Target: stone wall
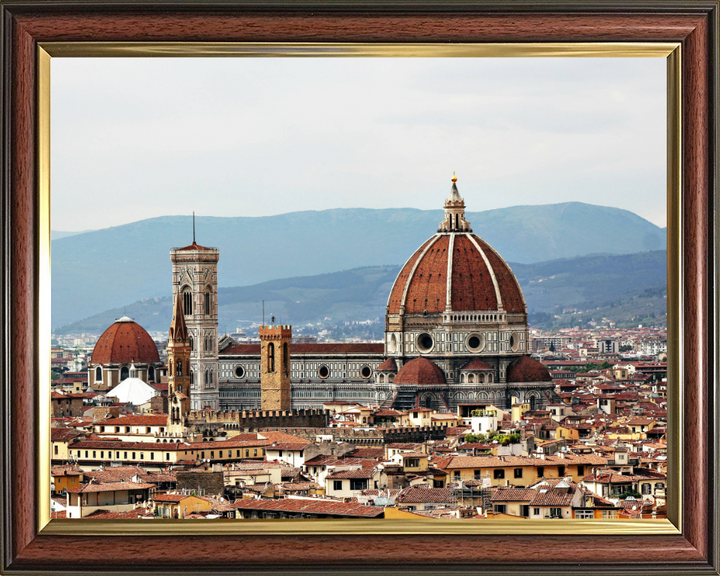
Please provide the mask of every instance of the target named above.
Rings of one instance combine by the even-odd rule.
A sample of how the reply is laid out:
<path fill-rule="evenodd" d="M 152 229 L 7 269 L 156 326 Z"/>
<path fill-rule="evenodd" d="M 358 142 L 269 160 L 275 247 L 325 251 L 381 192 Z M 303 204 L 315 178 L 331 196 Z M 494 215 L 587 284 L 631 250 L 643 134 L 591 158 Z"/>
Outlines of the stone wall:
<path fill-rule="evenodd" d="M 223 412 L 207 410 L 198 411 L 193 409 L 188 416 L 188 422 L 194 429 L 217 428 L 221 425 L 224 430 L 256 431 L 260 428 L 269 427 L 304 427 L 323 428 L 327 426 L 329 421 L 329 412 L 321 409 L 300 409 L 291 411 L 273 410 L 243 411 L 229 411 Z"/>
<path fill-rule="evenodd" d="M 390 443 L 410 442 L 421 443 L 430 440 L 442 440 L 447 438 L 447 427 L 429 427 L 400 427 L 378 428 L 358 430 L 353 428 L 338 427 L 334 428 L 294 428 L 274 427 L 262 428 L 257 431 L 279 431 L 313 441 L 320 435 L 333 437 L 334 442 L 345 442 L 360 447 L 378 447 Z"/>
<path fill-rule="evenodd" d="M 223 472 L 212 472 L 208 471 L 202 472 L 183 472 L 177 471 L 177 487 L 178 491 L 185 490 L 194 490 L 197 494 L 204 495 L 223 495 L 224 487 Z"/>

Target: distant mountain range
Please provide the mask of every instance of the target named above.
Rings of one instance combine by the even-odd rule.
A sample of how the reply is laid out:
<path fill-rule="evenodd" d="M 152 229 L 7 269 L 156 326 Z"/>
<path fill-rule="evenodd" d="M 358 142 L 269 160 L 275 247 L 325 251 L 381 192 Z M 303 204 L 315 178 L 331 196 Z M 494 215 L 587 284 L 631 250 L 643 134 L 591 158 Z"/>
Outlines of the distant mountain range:
<path fill-rule="evenodd" d="M 421 243 L 433 234 L 442 218 L 442 210 L 427 211 L 405 208 L 401 209 L 344 209 L 298 212 L 266 217 L 199 217 L 196 224 L 198 244 L 220 248 L 219 283 L 220 287 L 249 286 L 275 279 L 310 276 L 381 264 L 402 265 Z M 52 240 L 52 326 L 56 328 L 142 299 L 168 296 L 171 289 L 171 269 L 169 250 L 192 242 L 191 217 L 169 216 L 144 220 L 125 225 L 58 238 Z M 627 254 L 662 249 L 666 247 L 666 230 L 626 210 L 572 202 L 552 205 L 522 206 L 466 214 L 475 232 L 489 242 L 507 261 L 527 264 L 596 253 Z"/>
<path fill-rule="evenodd" d="M 597 255 L 556 260 L 534 264 L 510 264 L 523 287 L 532 325 L 543 327 L 580 318 L 600 320 L 604 315 L 622 324 L 631 323 L 640 317 L 646 324 L 651 316 L 661 324 L 665 324 L 666 302 L 663 298 L 666 287 L 666 251 L 655 251 L 626 255 Z M 266 320 L 275 314 L 277 322 L 299 325 L 309 322 L 331 324 L 372 319 L 383 319 L 389 291 L 400 270 L 400 266 L 374 266 L 327 274 L 281 279 L 243 287 L 219 289 L 219 321 L 221 333 L 232 332 L 236 327 L 262 321 L 262 301 L 265 300 Z M 127 314 L 149 331 L 167 331 L 172 313 L 170 296 L 161 298 L 147 298 L 129 305 L 112 309 L 60 328 L 55 333 L 101 332 L 120 316 Z"/>

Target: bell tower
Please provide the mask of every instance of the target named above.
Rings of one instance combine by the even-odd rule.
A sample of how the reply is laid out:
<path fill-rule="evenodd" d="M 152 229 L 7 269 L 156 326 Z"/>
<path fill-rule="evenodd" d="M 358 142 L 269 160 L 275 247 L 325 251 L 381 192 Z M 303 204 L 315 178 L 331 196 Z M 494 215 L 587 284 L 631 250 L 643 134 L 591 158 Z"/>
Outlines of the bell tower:
<path fill-rule="evenodd" d="M 173 279 L 173 299 L 180 298 L 191 349 L 190 396 L 192 409 L 219 409 L 218 332 L 217 266 L 219 258 L 219 250 L 198 245 L 195 240 L 193 215 L 193 243 L 187 247 L 175 248 L 170 251 Z"/>
<path fill-rule="evenodd" d="M 261 342 L 261 410 L 280 410 L 289 411 L 291 407 L 290 362 L 289 347 L 292 335 L 292 327 L 288 325 L 272 326 L 259 326 L 259 335 Z"/>
<path fill-rule="evenodd" d="M 191 353 L 188 330 L 186 326 L 180 296 L 175 298 L 174 312 L 170 328 L 167 350 L 168 358 L 168 431 L 171 436 L 185 436 L 185 419 L 190 410 L 191 405 L 190 396 L 190 375 Z"/>

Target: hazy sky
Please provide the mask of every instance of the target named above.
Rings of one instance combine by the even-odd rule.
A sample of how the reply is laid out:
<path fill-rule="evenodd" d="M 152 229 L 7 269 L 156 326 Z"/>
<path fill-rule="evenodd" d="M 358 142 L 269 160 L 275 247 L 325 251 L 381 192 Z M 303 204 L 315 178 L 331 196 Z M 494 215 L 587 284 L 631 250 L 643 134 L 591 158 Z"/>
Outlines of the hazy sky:
<path fill-rule="evenodd" d="M 157 216 L 195 213 L 205 216 L 254 216 L 342 207 L 441 209 L 454 170 L 469 210 L 478 211 L 521 204 L 546 204 L 573 200 L 628 209 L 661 226 L 666 226 L 665 59 L 573 58 L 536 59 L 446 58 L 168 58 L 92 59 L 54 58 L 51 65 L 52 87 L 52 229 L 67 231 L 103 228 Z"/>

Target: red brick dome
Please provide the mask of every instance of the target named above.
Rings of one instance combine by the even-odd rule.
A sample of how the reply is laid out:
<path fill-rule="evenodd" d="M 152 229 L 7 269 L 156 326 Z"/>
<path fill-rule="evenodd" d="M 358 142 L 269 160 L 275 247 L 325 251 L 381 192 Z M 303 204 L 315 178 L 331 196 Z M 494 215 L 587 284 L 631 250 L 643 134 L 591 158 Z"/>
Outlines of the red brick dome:
<path fill-rule="evenodd" d="M 397 374 L 394 380 L 394 384 L 406 384 L 410 385 L 423 384 L 447 384 L 443 370 L 434 363 L 426 358 L 421 356 L 406 363 Z"/>
<path fill-rule="evenodd" d="M 91 363 L 95 364 L 134 363 L 152 363 L 160 361 L 156 345 L 146 330 L 126 316 L 115 321 L 101 336 L 95 346 L 91 358 Z"/>
<path fill-rule="evenodd" d="M 518 282 L 509 266 L 486 242 L 472 232 L 440 232 L 427 241 L 414 253 L 401 270 L 391 291 L 388 303 L 388 311 L 392 314 L 398 314 L 401 306 L 405 305 L 405 314 L 440 313 L 445 312 L 449 294 L 451 311 L 497 311 L 501 305 L 506 312 L 526 312 L 525 302 Z"/>
<path fill-rule="evenodd" d="M 540 362 L 528 356 L 522 356 L 514 360 L 507 368 L 506 377 L 507 383 L 547 382 L 551 381 L 552 378 L 547 368 Z"/>

